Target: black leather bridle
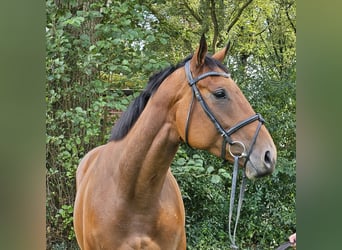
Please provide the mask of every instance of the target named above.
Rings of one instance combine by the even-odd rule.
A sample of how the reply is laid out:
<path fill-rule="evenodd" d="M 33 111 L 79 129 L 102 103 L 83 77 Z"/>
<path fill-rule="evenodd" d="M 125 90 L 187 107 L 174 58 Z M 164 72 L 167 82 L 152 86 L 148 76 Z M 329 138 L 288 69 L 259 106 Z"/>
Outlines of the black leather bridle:
<path fill-rule="evenodd" d="M 221 158 L 226 162 L 226 150 L 227 142 L 229 145 L 229 152 L 234 159 L 234 166 L 232 182 L 232 187 L 230 199 L 229 222 L 229 234 L 233 250 L 238 248 L 235 243 L 235 235 L 243 199 L 245 186 L 245 171 L 244 171 L 241 185 L 234 230 L 233 236 L 231 232 L 231 222 L 234 203 L 238 170 L 238 160 L 243 157 L 245 158 L 244 167 L 245 167 L 252 151 L 261 127 L 265 122 L 260 114 L 256 114 L 240 122 L 227 130 L 223 128 L 214 115 L 203 98 L 196 84 L 201 80 L 209 76 L 216 76 L 230 78 L 230 73 L 210 71 L 203 74 L 194 79 L 190 69 L 190 60 L 185 63 L 185 71 L 189 86 L 192 88 L 192 98 L 186 121 L 185 132 L 185 143 L 189 145 L 188 140 L 188 135 L 193 104 L 195 95 L 197 100 L 206 114 L 213 123 L 219 133 L 223 138 L 221 153 Z M 250 146 L 248 153 L 246 151 L 246 146 L 240 141 L 234 141 L 231 137 L 231 135 L 243 127 L 257 120 L 259 121 L 258 125 Z M 242 146 L 242 152 L 239 154 L 235 154 L 231 151 L 231 147 L 235 144 Z"/>
<path fill-rule="evenodd" d="M 227 78 L 230 78 L 230 74 L 223 72 L 217 72 L 213 71 L 207 72 L 194 79 L 191 72 L 190 67 L 190 61 L 185 62 L 185 71 L 189 86 L 193 89 L 193 96 L 188 113 L 186 122 L 185 133 L 185 141 L 188 145 L 188 135 L 191 113 L 194 100 L 194 95 L 204 111 L 211 121 L 212 121 L 218 132 L 223 138 L 222 148 L 221 153 L 221 158 L 226 160 L 226 147 L 227 143 L 231 146 L 235 144 L 239 144 L 244 149 L 238 157 L 246 157 L 246 162 L 248 161 L 250 154 L 252 150 L 261 127 L 265 122 L 261 115 L 258 113 L 246 119 L 227 130 L 223 128 L 214 115 L 203 98 L 196 84 L 201 80 L 209 76 L 219 76 Z M 246 153 L 246 149 L 245 145 L 241 142 L 232 140 L 231 135 L 243 127 L 255 121 L 258 120 L 259 122 L 258 126 L 251 144 L 248 154 Z M 234 155 L 229 148 L 230 153 L 233 157 L 237 155 Z"/>

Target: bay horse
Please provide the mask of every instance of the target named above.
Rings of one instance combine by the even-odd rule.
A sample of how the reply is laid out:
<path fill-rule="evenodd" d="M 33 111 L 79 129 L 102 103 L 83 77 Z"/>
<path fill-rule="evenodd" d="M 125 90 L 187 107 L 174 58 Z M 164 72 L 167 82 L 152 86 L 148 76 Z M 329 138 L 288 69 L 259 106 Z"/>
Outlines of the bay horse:
<path fill-rule="evenodd" d="M 261 116 L 255 113 L 236 83 L 231 79 L 227 69 L 221 63 L 227 54 L 228 46 L 211 56 L 207 54 L 207 43 L 203 35 L 194 54 L 175 66 L 171 66 L 152 76 L 145 89 L 130 105 L 113 127 L 111 137 L 107 144 L 97 147 L 86 154 L 79 164 L 76 175 L 76 194 L 74 210 L 74 228 L 80 249 L 117 249 L 121 250 L 132 249 L 170 250 L 177 249 L 186 249 L 185 218 L 185 211 L 179 187 L 170 170 L 170 165 L 181 142 L 185 142 L 193 148 L 204 150 L 232 162 L 235 156 L 239 155 L 238 165 L 243 168 L 248 179 L 252 179 L 273 173 L 276 160 L 276 148 Z"/>

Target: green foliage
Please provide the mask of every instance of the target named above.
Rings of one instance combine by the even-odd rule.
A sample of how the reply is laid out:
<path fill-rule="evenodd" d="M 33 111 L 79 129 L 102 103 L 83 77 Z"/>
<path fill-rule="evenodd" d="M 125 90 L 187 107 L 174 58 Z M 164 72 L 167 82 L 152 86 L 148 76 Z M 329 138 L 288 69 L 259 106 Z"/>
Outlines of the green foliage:
<path fill-rule="evenodd" d="M 231 179 L 232 165 L 222 165 L 221 160 L 205 152 L 198 152 L 183 145 L 179 150 L 172 165 L 172 171 L 180 186 L 186 210 L 186 222 L 188 249 L 227 249 L 230 244 L 228 232 L 229 197 L 231 189 Z M 295 230 L 295 161 L 280 157 L 275 172 L 271 177 L 247 182 L 245 198 L 242 209 L 237 234 L 237 242 L 242 249 L 270 249 L 274 248 L 287 239 L 288 235 Z"/>
<path fill-rule="evenodd" d="M 243 9 L 245 1 L 211 1 L 207 0 L 171 1 L 110 1 L 106 3 L 94 0 L 86 2 L 47 0 L 46 56 L 46 146 L 46 201 L 47 243 L 48 249 L 76 249 L 72 220 L 72 215 L 75 192 L 75 173 L 80 159 L 93 148 L 107 141 L 111 127 L 121 113 L 145 85 L 150 74 L 165 67 L 170 63 L 175 63 L 194 51 L 202 32 L 206 31 L 211 53 L 225 45 L 228 39 L 233 43 L 227 64 L 234 78 L 256 111 L 262 114 L 278 148 L 278 162 L 273 176 L 247 183 L 245 199 L 237 233 L 237 241 L 242 249 L 273 249 L 282 242 L 296 229 L 295 208 L 295 156 L 296 134 L 295 117 L 296 102 L 295 41 L 295 1 L 268 1 L 254 0 Z M 186 211 L 186 224 L 188 249 L 227 249 L 230 244 L 227 229 L 232 166 L 221 164 L 221 160 L 201 151 L 195 151 L 182 144 L 172 164 L 172 170 L 181 188 Z"/>
<path fill-rule="evenodd" d="M 73 222 L 72 218 L 73 212 L 73 206 L 69 205 L 62 205 L 62 208 L 58 210 L 56 217 L 57 221 L 60 217 L 61 218 L 63 227 L 63 229 L 69 228 L 69 227 L 73 228 L 72 224 Z M 74 238 L 75 236 L 74 232 L 73 231 L 69 231 L 68 239 L 70 240 Z"/>

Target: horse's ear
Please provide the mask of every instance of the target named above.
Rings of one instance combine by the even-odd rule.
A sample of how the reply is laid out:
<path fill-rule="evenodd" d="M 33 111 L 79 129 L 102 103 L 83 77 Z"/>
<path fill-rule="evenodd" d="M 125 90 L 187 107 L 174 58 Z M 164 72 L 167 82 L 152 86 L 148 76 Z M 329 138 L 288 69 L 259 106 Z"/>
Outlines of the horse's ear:
<path fill-rule="evenodd" d="M 221 62 L 223 62 L 223 61 L 228 53 L 229 49 L 230 49 L 230 45 L 231 45 L 230 41 L 229 41 L 226 46 L 226 47 L 215 53 L 212 57 L 217 60 Z"/>
<path fill-rule="evenodd" d="M 192 65 L 196 67 L 201 67 L 204 63 L 207 52 L 207 45 L 206 41 L 205 36 L 206 35 L 202 34 L 199 47 L 197 49 L 195 52 L 191 61 Z"/>

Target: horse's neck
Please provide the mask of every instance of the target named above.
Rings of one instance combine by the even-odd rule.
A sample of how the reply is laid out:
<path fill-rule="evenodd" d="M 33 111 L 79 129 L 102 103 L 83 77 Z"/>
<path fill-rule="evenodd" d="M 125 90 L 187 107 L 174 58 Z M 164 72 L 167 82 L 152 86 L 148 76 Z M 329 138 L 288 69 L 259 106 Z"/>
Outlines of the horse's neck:
<path fill-rule="evenodd" d="M 125 139 L 125 143 L 121 157 L 119 166 L 121 174 L 119 182 L 122 193 L 127 199 L 132 199 L 141 203 L 145 203 L 148 207 L 151 198 L 160 194 L 169 166 L 177 151 L 179 142 L 178 136 L 173 125 L 168 120 L 169 114 L 163 105 L 154 103 L 149 103 L 135 125 Z M 138 204 L 143 206 L 145 204 Z"/>

